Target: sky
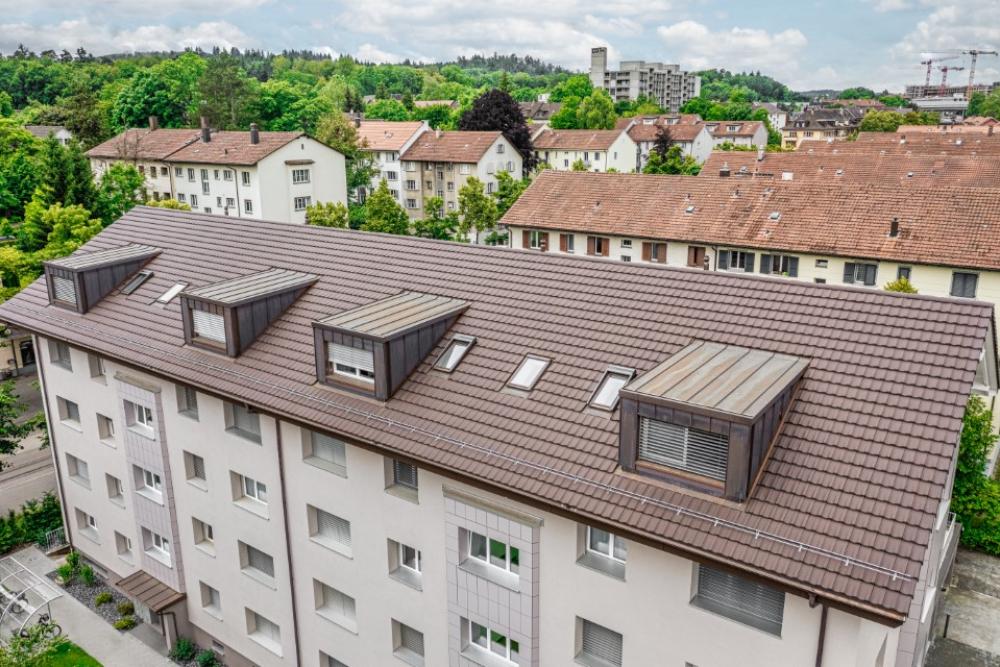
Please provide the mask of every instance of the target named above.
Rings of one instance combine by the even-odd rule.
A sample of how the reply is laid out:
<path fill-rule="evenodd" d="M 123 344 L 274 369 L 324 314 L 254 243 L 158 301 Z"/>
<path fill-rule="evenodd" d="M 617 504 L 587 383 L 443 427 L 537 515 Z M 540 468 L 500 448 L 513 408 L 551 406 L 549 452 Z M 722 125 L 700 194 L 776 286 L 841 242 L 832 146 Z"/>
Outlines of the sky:
<path fill-rule="evenodd" d="M 622 58 L 680 63 L 684 69 L 723 68 L 733 71 L 759 70 L 799 90 L 857 85 L 896 90 L 924 79 L 926 69 L 919 64 L 928 51 L 977 48 L 1000 49 L 1000 0 L 878 0 L 725 2 L 709 0 L 604 0 L 600 3 L 577 0 L 424 0 L 415 3 L 398 0 L 228 0 L 218 3 L 201 0 L 168 0 L 161 2 L 119 0 L 0 0 L 0 53 L 10 53 L 22 42 L 34 51 L 84 48 L 95 54 L 221 46 L 277 51 L 308 48 L 378 62 L 451 60 L 460 55 L 497 52 L 530 55 L 577 71 L 588 69 L 590 47 L 607 46 L 612 67 Z M 1000 58 L 981 56 L 976 81 L 1000 80 Z M 967 70 L 948 74 L 952 81 L 967 82 Z M 967 56 L 947 63 L 967 67 Z"/>

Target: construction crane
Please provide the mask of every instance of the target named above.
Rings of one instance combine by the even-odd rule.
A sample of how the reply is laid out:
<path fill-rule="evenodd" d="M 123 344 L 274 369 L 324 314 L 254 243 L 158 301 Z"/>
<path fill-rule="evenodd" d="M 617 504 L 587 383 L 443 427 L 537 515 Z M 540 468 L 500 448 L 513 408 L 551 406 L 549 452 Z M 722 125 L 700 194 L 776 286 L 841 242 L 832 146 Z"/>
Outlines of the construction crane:
<path fill-rule="evenodd" d="M 928 58 L 920 63 L 922 65 L 926 65 L 925 94 L 929 94 L 932 70 L 933 64 L 937 62 L 942 62 L 959 58 L 959 55 L 954 55 L 936 58 L 932 57 L 928 54 Z"/>
<path fill-rule="evenodd" d="M 970 49 L 962 52 L 971 56 L 969 81 L 968 85 L 966 99 L 971 100 L 974 84 L 974 79 L 978 55 L 991 55 L 996 56 L 1000 55 L 997 51 L 992 51 L 977 49 Z"/>
<path fill-rule="evenodd" d="M 938 95 L 942 96 L 946 95 L 946 88 L 947 76 L 949 71 L 963 71 L 965 67 L 946 66 L 939 66 L 938 68 L 942 73 L 942 77 Z"/>

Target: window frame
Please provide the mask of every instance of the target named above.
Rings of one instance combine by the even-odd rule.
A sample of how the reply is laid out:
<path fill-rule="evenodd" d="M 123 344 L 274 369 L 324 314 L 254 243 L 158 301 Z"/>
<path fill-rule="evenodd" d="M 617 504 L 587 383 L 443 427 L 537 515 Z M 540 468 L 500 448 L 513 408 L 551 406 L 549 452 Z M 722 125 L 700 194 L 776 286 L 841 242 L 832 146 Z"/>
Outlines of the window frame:
<path fill-rule="evenodd" d="M 484 652 L 495 659 L 499 659 L 515 665 L 520 654 L 520 641 L 511 639 L 509 635 L 498 632 L 488 625 L 481 624 L 468 618 L 462 618 L 467 627 L 467 643 L 466 648 L 472 648 L 476 652 Z M 494 636 L 498 636 L 503 639 L 504 652 L 499 654 L 493 647 L 496 642 Z M 480 643 L 475 635 L 477 627 L 485 632 L 481 635 L 485 641 L 485 645 Z"/>
<path fill-rule="evenodd" d="M 433 366 L 434 369 L 449 374 L 455 371 L 469 351 L 476 343 L 475 337 L 455 333 L 437 358 Z M 451 351 L 457 348 L 461 345 L 461 349 L 456 352 Z M 452 364 L 445 363 L 450 360 Z"/>
<path fill-rule="evenodd" d="M 488 566 L 496 570 L 515 576 L 520 577 L 520 549 L 511 545 L 507 542 L 490 537 L 491 532 L 487 527 L 485 534 L 468 528 L 466 556 L 474 561 Z M 492 547 L 494 543 L 504 546 L 504 566 L 499 565 L 493 562 Z M 484 541 L 484 557 L 480 557 L 473 552 L 474 537 L 481 537 Z M 517 569 L 511 569 L 512 565 Z M 516 554 L 516 563 L 514 558 Z"/>
<path fill-rule="evenodd" d="M 527 392 L 531 392 L 537 385 L 551 364 L 551 359 L 529 353 L 524 356 L 506 382 L 505 386 L 518 391 Z M 542 362 L 542 366 L 534 375 L 527 384 L 523 383 L 515 383 L 515 379 L 530 361 Z"/>
<path fill-rule="evenodd" d="M 586 553 L 591 554 L 625 565 L 627 562 L 627 544 L 624 539 L 612 532 L 608 531 L 589 525 L 586 525 L 585 538 L 584 546 Z M 608 552 L 604 552 L 598 549 L 592 548 L 592 536 L 595 530 L 608 535 Z M 616 554 L 619 540 L 621 543 L 621 547 L 625 554 L 625 557 L 618 557 Z"/>
<path fill-rule="evenodd" d="M 636 372 L 635 369 L 617 366 L 609 366 L 604 372 L 590 396 L 587 403 L 588 407 L 607 412 L 613 412 L 617 407 L 620 400 L 620 390 L 624 388 L 634 377 Z M 602 404 L 597 402 L 597 398 L 612 377 L 620 377 L 624 380 L 621 386 L 615 394 L 614 400 L 609 404 Z"/>

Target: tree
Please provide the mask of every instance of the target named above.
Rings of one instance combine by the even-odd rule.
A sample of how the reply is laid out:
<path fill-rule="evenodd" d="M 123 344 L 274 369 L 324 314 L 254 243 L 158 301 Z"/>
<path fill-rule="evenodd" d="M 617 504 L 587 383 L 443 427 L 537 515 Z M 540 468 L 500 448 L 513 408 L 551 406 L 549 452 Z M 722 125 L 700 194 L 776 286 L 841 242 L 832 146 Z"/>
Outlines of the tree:
<path fill-rule="evenodd" d="M 891 108 L 899 108 L 906 107 L 910 104 L 908 100 L 898 95 L 881 95 L 878 99 L 883 104 Z"/>
<path fill-rule="evenodd" d="M 33 426 L 21 419 L 26 407 L 20 400 L 13 380 L 9 380 L 0 384 L 0 455 L 11 455 L 20 449 L 22 440 L 32 431 Z M 4 461 L 0 457 L 0 471 L 5 467 Z"/>
<path fill-rule="evenodd" d="M 967 116 L 980 116 L 984 115 L 982 112 L 982 107 L 983 103 L 986 99 L 986 94 L 981 91 L 972 92 L 967 108 Z"/>
<path fill-rule="evenodd" d="M 592 83 L 588 75 L 584 74 L 577 74 L 569 77 L 554 87 L 550 94 L 550 101 L 555 102 L 563 102 L 570 97 L 575 97 L 579 100 L 589 96 L 594 90 Z"/>
<path fill-rule="evenodd" d="M 845 88 L 838 96 L 838 99 L 846 100 L 861 99 L 873 99 L 876 97 L 876 93 L 872 89 L 864 87 Z"/>
<path fill-rule="evenodd" d="M 561 109 L 549 118 L 549 126 L 554 129 L 578 129 L 578 112 L 581 102 L 581 98 L 572 96 L 563 99 Z"/>
<path fill-rule="evenodd" d="M 206 62 L 193 52 L 188 52 L 175 59 L 164 60 L 152 67 L 138 70 L 120 90 L 112 103 L 111 120 L 117 130 L 145 125 L 149 116 L 156 115 L 164 127 L 182 127 L 191 125 L 197 114 L 197 89 L 200 78 L 206 68 Z"/>
<path fill-rule="evenodd" d="M 982 101 L 978 106 L 978 115 L 1000 119 L 1000 88 L 985 96 Z"/>
<path fill-rule="evenodd" d="M 589 170 L 586 164 L 582 158 L 577 158 L 571 165 L 571 171 L 576 172 L 585 172 Z"/>
<path fill-rule="evenodd" d="M 247 121 L 247 112 L 254 95 L 254 89 L 252 81 L 240 66 L 239 61 L 231 55 L 224 53 L 208 60 L 198 83 L 198 92 L 200 99 L 199 113 L 207 118 L 212 127 L 223 129 L 241 129 Z"/>
<path fill-rule="evenodd" d="M 461 115 L 458 129 L 468 131 L 501 131 L 507 139 L 519 152 L 523 157 L 524 169 L 530 171 L 535 162 L 531 144 L 530 132 L 519 105 L 508 93 L 497 89 L 493 89 L 484 93 L 475 99 L 471 108 Z"/>
<path fill-rule="evenodd" d="M 12 97 L 5 91 L 0 91 L 0 117 L 6 117 L 11 116 L 14 110 Z"/>
<path fill-rule="evenodd" d="M 365 118 L 395 121 L 404 121 L 409 119 L 409 113 L 405 106 L 400 101 L 392 99 L 377 99 L 365 107 Z"/>
<path fill-rule="evenodd" d="M 530 179 L 514 179 L 507 171 L 502 171 L 497 174 L 497 187 L 493 194 L 496 205 L 498 219 L 503 217 L 503 216 L 523 193 L 530 183 Z"/>
<path fill-rule="evenodd" d="M 674 145 L 669 148 L 664 156 L 652 150 L 642 172 L 648 174 L 671 174 L 696 175 L 700 172 L 700 166 L 691 155 L 684 155 L 680 146 Z"/>
<path fill-rule="evenodd" d="M 386 180 L 382 179 L 377 189 L 367 199 L 365 203 L 365 220 L 360 229 L 366 231 L 379 232 L 403 235 L 409 234 L 410 228 L 410 222 L 406 212 L 398 203 L 390 191 Z"/>
<path fill-rule="evenodd" d="M 48 628 L 38 624 L 31 624 L 26 627 L 25 635 L 13 634 L 5 644 L 0 645 L 0 667 L 22 667 L 49 664 L 56 661 L 61 648 L 70 641 L 64 637 L 54 637 L 47 633 Z"/>
<path fill-rule="evenodd" d="M 78 204 L 89 208 L 93 207 L 96 194 L 89 162 L 78 143 L 74 141 L 66 148 L 53 136 L 49 136 L 43 143 L 40 168 L 41 180 L 46 186 L 46 193 L 49 198 L 48 203 L 59 202 L 67 205 Z"/>
<path fill-rule="evenodd" d="M 669 149 L 673 146 L 672 133 L 669 125 L 661 125 L 657 130 L 655 140 L 652 149 L 661 159 L 666 158 Z"/>
<path fill-rule="evenodd" d="M 951 506 L 963 528 L 961 539 L 963 545 L 1000 556 L 1000 481 L 988 478 L 985 474 L 989 454 L 998 439 L 992 428 L 992 413 L 981 397 L 974 395 L 969 398 L 964 414 L 956 473 L 953 486 Z"/>
<path fill-rule="evenodd" d="M 904 123 L 904 119 L 903 115 L 897 112 L 889 111 L 870 111 L 863 117 L 858 130 L 866 132 L 894 132 Z"/>
<path fill-rule="evenodd" d="M 176 199 L 168 198 L 169 199 L 151 200 L 146 201 L 144 205 L 151 207 L 155 207 L 167 209 L 186 211 L 191 211 L 191 208 L 189 204 L 177 201 Z"/>
<path fill-rule="evenodd" d="M 602 89 L 598 89 L 581 101 L 577 109 L 577 127 L 581 129 L 613 129 L 617 119 L 613 102 L 607 92 Z"/>
<path fill-rule="evenodd" d="M 135 167 L 122 163 L 115 163 L 102 175 L 98 189 L 96 210 L 105 225 L 111 224 L 144 199 L 142 195 L 145 183 L 145 179 Z"/>
<path fill-rule="evenodd" d="M 453 240 L 460 223 L 458 216 L 455 212 L 444 213 L 443 199 L 435 196 L 427 199 L 424 204 L 425 218 L 413 222 L 414 235 L 418 237 L 445 240 Z"/>
<path fill-rule="evenodd" d="M 477 178 L 472 175 L 459 190 L 459 208 L 460 222 L 459 226 L 460 240 L 467 240 L 471 231 L 484 232 L 494 228 L 498 219 L 497 203 L 485 193 L 485 184 Z"/>
<path fill-rule="evenodd" d="M 888 283 L 884 286 L 884 290 L 895 292 L 911 294 L 915 294 L 919 292 L 905 276 L 901 276 L 895 280 Z"/>
<path fill-rule="evenodd" d="M 353 158 L 359 150 L 357 128 L 347 115 L 337 110 L 321 118 L 316 130 L 315 138 L 319 141 L 342 153 L 347 158 Z"/>
<path fill-rule="evenodd" d="M 345 228 L 349 227 L 349 212 L 347 206 L 340 202 L 318 202 L 307 207 L 306 212 L 306 220 L 307 224 L 326 227 Z"/>
<path fill-rule="evenodd" d="M 95 92 L 81 83 L 71 96 L 62 101 L 61 106 L 66 111 L 65 126 L 84 147 L 91 147 L 108 138 L 110 134 L 107 121 L 107 113 L 106 104 L 99 98 Z"/>

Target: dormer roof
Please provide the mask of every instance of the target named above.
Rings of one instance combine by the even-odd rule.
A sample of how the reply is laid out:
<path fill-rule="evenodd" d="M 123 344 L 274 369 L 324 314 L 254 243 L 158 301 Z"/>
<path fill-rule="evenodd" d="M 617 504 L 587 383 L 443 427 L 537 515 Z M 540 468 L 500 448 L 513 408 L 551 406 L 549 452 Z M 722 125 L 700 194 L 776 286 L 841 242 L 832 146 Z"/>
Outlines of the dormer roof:
<path fill-rule="evenodd" d="M 413 330 L 431 325 L 438 321 L 452 318 L 466 309 L 469 304 L 464 300 L 416 292 L 405 292 L 383 299 L 331 316 L 320 321 L 323 326 L 372 339 L 382 341 L 390 340 Z"/>

